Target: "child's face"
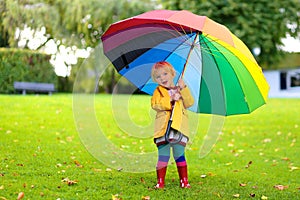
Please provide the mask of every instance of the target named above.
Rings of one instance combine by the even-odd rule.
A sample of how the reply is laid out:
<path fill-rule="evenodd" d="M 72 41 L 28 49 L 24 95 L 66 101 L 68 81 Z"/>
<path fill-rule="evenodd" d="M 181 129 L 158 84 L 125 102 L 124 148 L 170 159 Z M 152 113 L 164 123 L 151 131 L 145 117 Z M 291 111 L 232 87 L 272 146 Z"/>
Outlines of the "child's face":
<path fill-rule="evenodd" d="M 163 68 L 158 68 L 155 73 L 155 77 L 154 77 L 156 82 L 160 85 L 168 88 L 174 86 L 173 79 L 174 79 L 174 75 L 168 70 Z"/>

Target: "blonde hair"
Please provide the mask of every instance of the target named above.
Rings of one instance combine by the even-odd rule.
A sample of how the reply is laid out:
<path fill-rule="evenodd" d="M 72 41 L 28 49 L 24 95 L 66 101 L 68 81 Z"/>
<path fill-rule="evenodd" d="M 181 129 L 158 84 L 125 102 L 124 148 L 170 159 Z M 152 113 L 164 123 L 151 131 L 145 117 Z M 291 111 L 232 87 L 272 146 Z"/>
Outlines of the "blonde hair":
<path fill-rule="evenodd" d="M 157 69 L 159 69 L 164 68 L 165 70 L 170 72 L 172 76 L 175 76 L 176 73 L 173 67 L 169 62 L 165 61 L 161 61 L 156 63 L 155 63 L 152 68 L 151 74 L 152 80 L 156 82 L 156 79 L 155 78 Z"/>

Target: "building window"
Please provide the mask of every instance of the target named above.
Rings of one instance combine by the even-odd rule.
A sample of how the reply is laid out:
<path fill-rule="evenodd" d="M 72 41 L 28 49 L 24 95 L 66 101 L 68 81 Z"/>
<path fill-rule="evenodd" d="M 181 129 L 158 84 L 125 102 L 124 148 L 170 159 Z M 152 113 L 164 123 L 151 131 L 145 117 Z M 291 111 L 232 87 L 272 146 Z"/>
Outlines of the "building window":
<path fill-rule="evenodd" d="M 291 76 L 291 82 L 290 86 L 293 87 L 300 87 L 300 72 L 295 72 L 297 73 L 293 73 Z"/>
<path fill-rule="evenodd" d="M 285 72 L 280 72 L 280 89 L 282 90 L 286 90 L 287 88 L 287 73 Z"/>

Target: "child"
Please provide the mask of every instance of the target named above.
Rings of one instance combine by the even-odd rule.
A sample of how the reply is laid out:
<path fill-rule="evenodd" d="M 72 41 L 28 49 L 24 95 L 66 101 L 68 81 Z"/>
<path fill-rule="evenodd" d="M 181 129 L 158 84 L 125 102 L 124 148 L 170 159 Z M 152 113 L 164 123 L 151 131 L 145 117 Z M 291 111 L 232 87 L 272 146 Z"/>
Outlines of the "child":
<path fill-rule="evenodd" d="M 180 187 L 185 188 L 190 188 L 190 184 L 188 183 L 187 166 L 184 153 L 185 153 L 185 147 L 188 140 L 189 131 L 188 130 L 188 118 L 186 108 L 187 108 L 193 105 L 194 101 L 189 89 L 185 84 L 182 79 L 179 79 L 178 86 L 175 86 L 173 80 L 175 76 L 175 71 L 173 67 L 170 63 L 163 61 L 155 63 L 152 69 L 152 79 L 160 85 L 155 90 L 151 99 L 151 107 L 157 112 L 156 115 L 154 137 L 154 142 L 156 143 L 158 150 L 158 160 L 156 168 L 158 184 L 154 188 L 164 188 L 164 183 L 168 162 L 170 158 L 170 149 L 172 149 L 174 159 L 176 163 L 180 180 Z M 165 135 L 169 119 L 173 108 L 173 118 L 171 126 L 171 135 L 182 135 L 176 143 L 171 142 L 172 138 L 166 138 Z"/>

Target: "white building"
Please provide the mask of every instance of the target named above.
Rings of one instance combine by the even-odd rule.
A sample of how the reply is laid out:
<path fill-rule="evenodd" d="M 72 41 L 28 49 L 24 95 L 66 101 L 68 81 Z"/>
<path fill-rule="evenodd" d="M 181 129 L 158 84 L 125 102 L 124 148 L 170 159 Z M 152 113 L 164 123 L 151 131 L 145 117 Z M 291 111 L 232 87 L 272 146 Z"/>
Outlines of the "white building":
<path fill-rule="evenodd" d="M 266 79 L 270 86 L 269 97 L 272 98 L 300 98 L 300 65 L 298 68 L 292 69 L 271 70 L 268 70 L 264 71 L 264 76 L 265 74 Z"/>

